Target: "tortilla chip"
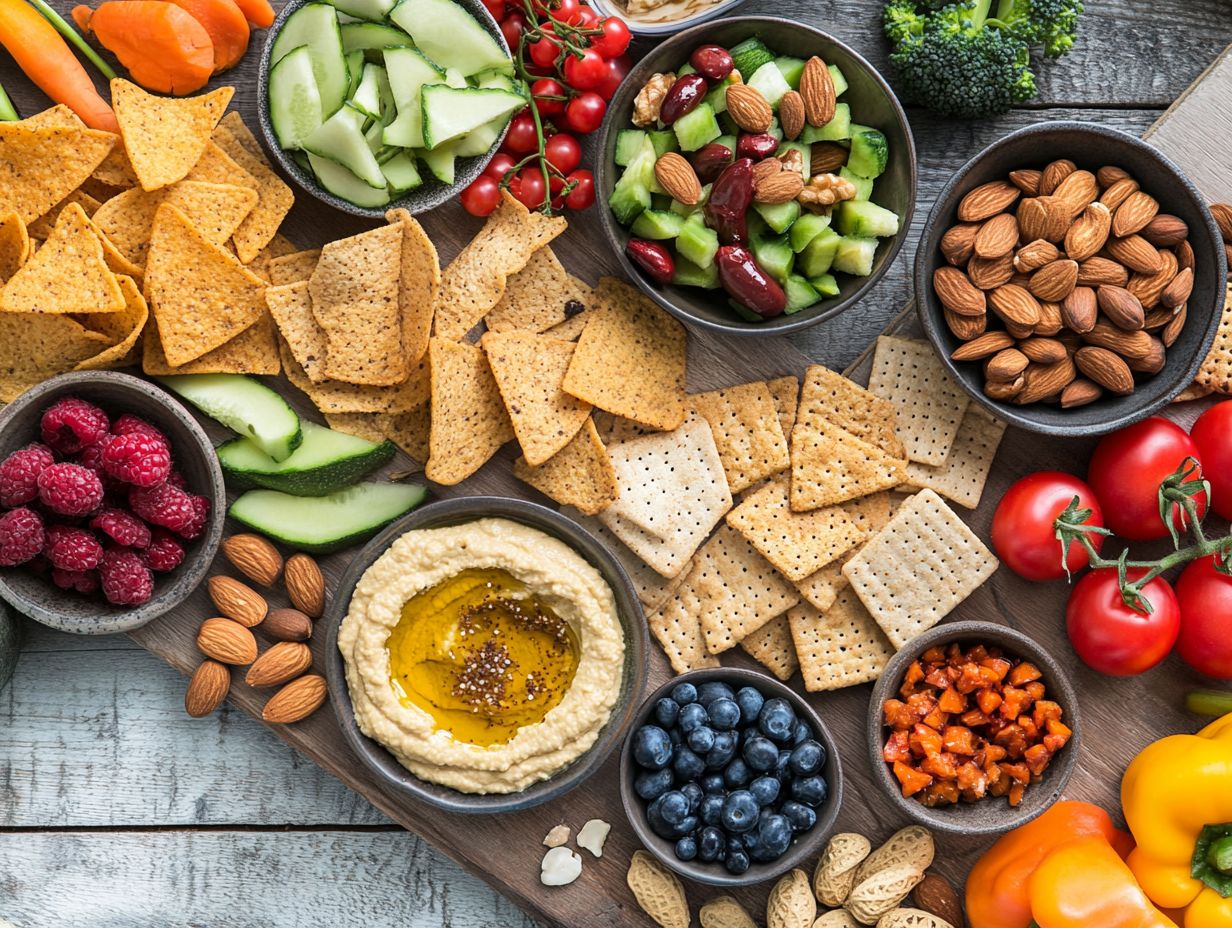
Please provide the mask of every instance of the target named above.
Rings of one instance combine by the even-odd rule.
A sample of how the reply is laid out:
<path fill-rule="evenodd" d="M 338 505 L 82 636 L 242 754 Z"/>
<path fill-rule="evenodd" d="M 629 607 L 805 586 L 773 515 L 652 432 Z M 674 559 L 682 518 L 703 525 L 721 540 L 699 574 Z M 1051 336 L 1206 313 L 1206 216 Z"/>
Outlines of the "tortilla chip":
<path fill-rule="evenodd" d="M 576 316 L 584 310 L 590 298 L 590 288 L 569 274 L 560 263 L 549 245 L 534 252 L 524 267 L 507 278 L 505 290 L 500 300 L 485 317 L 488 331 L 503 332 L 515 330 L 543 332 Z"/>
<path fill-rule="evenodd" d="M 430 340 L 429 353 L 431 372 L 431 417 L 430 450 L 424 473 L 430 480 L 445 485 L 454 485 L 473 474 L 507 442 L 514 437 L 514 432 L 484 352 L 478 347 L 435 337 Z"/>
<path fill-rule="evenodd" d="M 143 369 L 146 374 L 156 376 L 181 374 L 232 373 L 259 375 L 277 375 L 281 370 L 276 331 L 271 315 L 266 312 L 259 317 L 256 322 L 219 347 L 180 367 L 173 367 L 167 363 L 158 330 L 155 315 L 151 315 L 150 324 L 143 342 Z"/>
<path fill-rule="evenodd" d="M 398 412 L 408 412 L 427 404 L 429 397 L 430 380 L 427 359 L 422 360 L 403 384 L 389 387 L 364 386 L 335 381 L 315 383 L 309 379 L 284 340 L 279 340 L 279 348 L 283 367 L 288 378 L 295 387 L 305 393 L 323 414 Z"/>
<path fill-rule="evenodd" d="M 99 201 L 78 189 L 70 194 L 53 208 L 30 224 L 27 230 L 30 237 L 44 241 L 51 233 L 61 212 L 71 203 L 75 203 L 79 205 L 87 217 L 92 217 L 101 205 Z"/>
<path fill-rule="evenodd" d="M 786 682 L 795 672 L 799 666 L 787 616 L 783 615 L 775 618 L 741 640 L 740 647 L 751 657 L 771 671 L 781 681 Z"/>
<path fill-rule="evenodd" d="M 86 328 L 66 315 L 0 313 L 0 402 L 12 402 L 23 392 L 55 375 L 72 369 L 78 363 L 94 356 L 109 346 L 108 338 Z"/>
<path fill-rule="evenodd" d="M 405 381 L 409 372 L 408 360 L 402 351 L 402 331 L 400 307 L 400 273 L 403 231 L 399 225 L 388 225 L 325 245 L 309 281 L 313 313 L 328 341 L 324 370 L 329 379 L 364 385 L 391 386 Z"/>
<path fill-rule="evenodd" d="M 825 423 L 819 429 L 799 424 L 793 430 L 791 444 L 791 509 L 798 512 L 830 506 L 898 486 L 905 478 L 905 462 L 858 438 L 853 434 L 832 423 Z"/>
<path fill-rule="evenodd" d="M 392 224 L 399 224 L 403 230 L 399 296 L 402 325 L 403 353 L 410 363 L 417 363 L 426 352 L 441 284 L 441 273 L 439 260 L 434 244 L 420 225 L 407 210 L 399 208 L 386 212 L 386 220 Z"/>
<path fill-rule="evenodd" d="M 789 467 L 790 461 L 787 440 L 782 430 L 774 402 L 765 383 L 758 381 L 725 389 L 696 394 L 689 398 L 692 407 L 710 423 L 731 492 L 735 494 Z"/>
<path fill-rule="evenodd" d="M 91 358 L 81 361 L 75 366 L 74 370 L 104 370 L 126 365 L 141 336 L 149 316 L 147 305 L 134 279 L 121 275 L 117 280 L 126 303 L 122 311 L 111 314 L 92 314 L 87 318 L 89 327 L 112 341 L 110 347 Z"/>
<path fill-rule="evenodd" d="M 135 174 L 144 190 L 153 191 L 183 179 L 198 161 L 234 93 L 234 87 L 221 87 L 211 92 L 193 97 L 178 98 L 153 95 L 127 80 L 116 78 L 111 81 L 112 101 L 124 146 Z"/>
<path fill-rule="evenodd" d="M 683 423 L 686 407 L 685 389 L 687 338 L 683 326 L 629 284 L 605 276 L 594 290 L 594 308 L 586 313 L 589 318 L 565 378 L 564 390 L 608 412 L 660 429 L 671 430 Z"/>
<path fill-rule="evenodd" d="M 568 223 L 561 217 L 549 218 L 538 212 L 533 213 L 502 189 L 502 203 L 487 219 L 483 228 L 444 271 L 436 311 L 435 336 L 452 340 L 461 339 L 498 303 L 506 290 L 508 277 L 525 267 L 532 254 L 563 232 Z"/>
<path fill-rule="evenodd" d="M 219 184 L 230 184 L 258 191 L 259 186 L 256 178 L 242 167 L 211 138 L 197 161 L 183 180 Z"/>
<path fill-rule="evenodd" d="M 820 428 L 826 423 L 832 423 L 880 449 L 891 457 L 904 458 L 905 454 L 902 443 L 895 434 L 896 408 L 893 403 L 865 389 L 844 376 L 821 365 L 812 365 L 807 368 L 794 423 L 815 429 Z"/>
<path fill-rule="evenodd" d="M 0 291 L 0 311 L 7 313 L 77 313 L 118 312 L 125 307 L 124 298 L 113 274 L 107 265 L 101 244 L 91 229 L 89 220 L 78 204 L 74 203 L 65 208 L 46 242 L 9 280 Z"/>
<path fill-rule="evenodd" d="M 85 128 L 85 124 L 70 107 L 64 104 L 56 104 L 46 109 L 21 120 L 16 123 L 29 128 L 63 127 L 74 128 Z"/>
<path fill-rule="evenodd" d="M 30 242 L 25 225 L 17 213 L 11 211 L 0 217 L 0 286 L 8 281 L 26 261 L 30 253 Z"/>
<path fill-rule="evenodd" d="M 303 280 L 290 284 L 268 287 L 265 292 L 266 302 L 281 335 L 308 379 L 314 383 L 322 383 L 330 379 L 323 370 L 327 351 L 326 336 L 313 315 L 308 281 Z"/>
<path fill-rule="evenodd" d="M 139 181 L 122 142 L 118 142 L 115 146 L 92 173 L 91 178 L 96 181 L 117 189 L 128 189 L 138 185 Z"/>
<path fill-rule="evenodd" d="M 844 590 L 823 614 L 807 604 L 801 604 L 788 612 L 788 621 L 805 688 L 809 692 L 830 691 L 877 680 L 895 651 L 860 602 L 850 590 Z"/>
<path fill-rule="evenodd" d="M 91 230 L 98 239 L 103 249 L 104 258 L 107 265 L 114 274 L 131 277 L 139 284 L 144 280 L 144 268 L 134 264 L 123 255 L 109 238 L 91 219 L 90 224 Z"/>
<path fill-rule="evenodd" d="M 274 171 L 265 157 L 260 146 L 237 112 L 231 112 L 224 116 L 212 139 L 248 174 L 254 178 L 259 196 L 258 203 L 233 236 L 237 254 L 243 264 L 254 260 L 273 239 L 294 202 L 294 192 Z"/>
<path fill-rule="evenodd" d="M 175 207 L 163 204 L 156 213 L 147 261 L 145 291 L 158 324 L 167 363 L 180 367 L 224 345 L 258 320 L 268 315 L 264 298 L 265 282 L 246 268 L 227 250 L 212 242 Z"/>
<path fill-rule="evenodd" d="M 592 419 L 587 418 L 581 429 L 563 449 L 538 466 L 531 467 L 523 456 L 515 461 L 513 472 L 515 477 L 527 483 L 558 503 L 574 507 L 584 515 L 595 515 L 610 506 L 619 497 L 619 484 L 608 453 L 598 435 Z"/>
<path fill-rule="evenodd" d="M 971 399 L 948 373 L 930 344 L 919 340 L 878 336 L 869 382 L 871 392 L 893 403 L 898 413 L 894 431 L 905 447 L 905 455 L 909 461 L 935 466 L 943 465 Z"/>
<path fill-rule="evenodd" d="M 28 128 L 19 123 L 0 123 L 0 212 L 16 212 L 23 222 L 29 224 L 50 210 L 81 185 L 116 143 L 116 135 L 104 131 L 71 127 Z"/>
<path fill-rule="evenodd" d="M 275 286 L 308 281 L 319 260 L 321 249 L 309 249 L 280 256 L 268 260 L 266 267 L 270 282 Z"/>

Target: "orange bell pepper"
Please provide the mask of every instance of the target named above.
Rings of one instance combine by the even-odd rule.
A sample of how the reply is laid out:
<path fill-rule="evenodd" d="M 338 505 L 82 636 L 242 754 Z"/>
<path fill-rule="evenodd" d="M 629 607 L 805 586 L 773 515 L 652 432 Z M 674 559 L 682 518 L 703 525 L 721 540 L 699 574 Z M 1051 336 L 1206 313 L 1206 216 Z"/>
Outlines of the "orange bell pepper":
<path fill-rule="evenodd" d="M 1055 849 L 1042 860 L 1028 881 L 1032 918 L 1040 928 L 1175 928 L 1175 924 L 1155 907 L 1139 886 L 1131 870 L 1104 837 L 1088 837 L 1069 842 Z"/>

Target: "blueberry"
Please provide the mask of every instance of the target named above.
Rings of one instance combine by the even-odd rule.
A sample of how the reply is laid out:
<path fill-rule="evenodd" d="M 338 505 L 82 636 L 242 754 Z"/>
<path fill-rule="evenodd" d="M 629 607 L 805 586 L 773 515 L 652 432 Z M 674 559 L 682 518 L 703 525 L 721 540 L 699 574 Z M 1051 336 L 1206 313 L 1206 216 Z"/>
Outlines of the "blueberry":
<path fill-rule="evenodd" d="M 706 827 L 699 832 L 698 843 L 698 857 L 704 862 L 713 862 L 723 855 L 726 848 L 726 844 L 722 831 L 716 827 Z"/>
<path fill-rule="evenodd" d="M 730 686 L 725 683 L 717 681 L 708 681 L 700 685 L 697 690 L 698 694 L 698 702 L 707 707 L 718 698 L 734 699 L 734 693 Z"/>
<path fill-rule="evenodd" d="M 765 806 L 771 805 L 777 798 L 780 791 L 780 784 L 777 778 L 770 776 L 759 776 L 750 783 L 748 788 L 760 805 Z"/>
<path fill-rule="evenodd" d="M 662 697 L 655 703 L 653 716 L 657 724 L 665 729 L 671 729 L 676 723 L 680 709 L 680 704 L 668 697 Z"/>
<path fill-rule="evenodd" d="M 738 850 L 747 849 L 746 842 L 746 835 L 734 833 L 725 833 L 726 845 L 727 850 Z"/>
<path fill-rule="evenodd" d="M 790 739 L 796 723 L 796 716 L 790 704 L 783 698 L 773 698 L 766 701 L 758 717 L 758 727 L 765 736 L 777 742 L 782 743 Z"/>
<path fill-rule="evenodd" d="M 807 740 L 813 739 L 814 735 L 812 728 L 808 723 L 802 720 L 798 720 L 793 731 L 792 738 L 793 747 Z"/>
<path fill-rule="evenodd" d="M 724 866 L 727 871 L 734 875 L 739 875 L 744 873 L 749 869 L 750 863 L 750 859 L 747 853 L 742 850 L 731 850 L 729 849 L 724 859 Z"/>
<path fill-rule="evenodd" d="M 790 846 L 792 838 L 792 828 L 786 817 L 779 814 L 771 814 L 760 819 L 757 829 L 756 842 L 750 853 L 752 859 L 760 861 L 773 861 L 782 856 Z"/>
<path fill-rule="evenodd" d="M 694 860 L 698 854 L 698 842 L 693 836 L 686 836 L 679 839 L 676 843 L 674 850 L 675 855 L 679 860 L 686 861 Z"/>
<path fill-rule="evenodd" d="M 670 698 L 683 707 L 697 701 L 698 695 L 696 687 L 690 683 L 680 683 L 673 687 L 670 693 Z"/>
<path fill-rule="evenodd" d="M 699 781 L 705 795 L 714 795 L 726 793 L 726 787 L 722 773 L 708 773 L 703 775 Z"/>
<path fill-rule="evenodd" d="M 818 741 L 807 740 L 795 747 L 791 753 L 790 767 L 792 772 L 799 776 L 810 776 L 818 773 L 824 765 L 826 760 L 826 750 Z"/>
<path fill-rule="evenodd" d="M 679 791 L 684 794 L 688 802 L 688 810 L 690 814 L 696 812 L 703 797 L 704 793 L 700 785 L 696 782 L 687 782 L 681 786 Z"/>
<path fill-rule="evenodd" d="M 761 692 L 750 686 L 746 686 L 737 691 L 735 700 L 740 710 L 740 725 L 750 725 L 755 723 L 765 700 Z"/>
<path fill-rule="evenodd" d="M 720 731 L 729 731 L 735 729 L 739 723 L 741 716 L 741 711 L 737 703 L 732 699 L 724 697 L 715 700 L 708 706 L 708 711 L 711 727 Z"/>
<path fill-rule="evenodd" d="M 645 771 L 636 775 L 634 781 L 634 791 L 642 799 L 648 801 L 655 799 L 671 788 L 673 781 L 672 771 L 667 768 L 654 771 Z"/>
<path fill-rule="evenodd" d="M 667 822 L 662 815 L 662 808 L 663 800 L 661 796 L 654 800 L 647 806 L 646 813 L 647 821 L 652 831 L 657 835 L 664 838 L 673 837 L 675 827 Z"/>
<path fill-rule="evenodd" d="M 666 767 L 672 758 L 672 744 L 667 732 L 658 726 L 644 725 L 635 731 L 633 741 L 633 757 L 638 764 L 649 770 L 658 770 Z"/>
<path fill-rule="evenodd" d="M 757 825 L 760 812 L 759 805 L 752 793 L 747 790 L 736 790 L 728 795 L 721 811 L 721 826 L 730 833 L 741 833 L 746 832 Z"/>
<path fill-rule="evenodd" d="M 698 814 L 704 824 L 711 826 L 718 825 L 725 796 L 718 794 L 706 794 L 699 803 Z"/>
<path fill-rule="evenodd" d="M 816 776 L 795 779 L 791 782 L 790 789 L 791 798 L 806 805 L 814 808 L 825 802 L 828 794 L 828 785 L 824 778 Z"/>
<path fill-rule="evenodd" d="M 695 815 L 689 815 L 675 828 L 673 837 L 678 838 L 688 835 L 694 834 L 700 826 L 700 819 Z"/>
<path fill-rule="evenodd" d="M 670 825 L 679 825 L 690 814 L 689 803 L 688 799 L 684 793 L 678 790 L 672 790 L 664 793 L 657 801 L 660 817 Z"/>
<path fill-rule="evenodd" d="M 689 748 L 699 754 L 706 754 L 714 747 L 716 733 L 713 728 L 703 725 L 689 731 L 685 740 Z"/>
<path fill-rule="evenodd" d="M 701 757 L 684 745 L 675 747 L 672 763 L 672 768 L 676 776 L 680 781 L 685 782 L 698 779 L 704 773 L 705 765 Z"/>
<path fill-rule="evenodd" d="M 773 770 L 774 775 L 782 782 L 785 782 L 791 778 L 790 762 L 792 754 L 790 750 L 784 749 L 779 751 Z"/>
<path fill-rule="evenodd" d="M 797 833 L 808 831 L 815 825 L 817 818 L 816 812 L 811 808 L 793 800 L 788 800 L 782 804 L 780 811 L 783 817 L 787 819 L 793 831 Z"/>
<path fill-rule="evenodd" d="M 674 726 L 668 730 L 669 739 L 673 745 L 678 745 L 683 743 L 685 738 L 684 734 L 678 726 Z"/>
<path fill-rule="evenodd" d="M 778 755 L 778 750 L 770 740 L 761 736 L 756 736 L 746 741 L 743 746 L 742 755 L 745 761 L 751 769 L 762 772 L 769 771 L 774 768 Z"/>
<path fill-rule="evenodd" d="M 738 788 L 747 784 L 752 778 L 752 773 L 746 763 L 739 758 L 734 758 L 727 766 L 723 772 L 724 783 L 730 789 Z"/>
<path fill-rule="evenodd" d="M 706 709 L 698 703 L 690 703 L 681 709 L 678 721 L 679 728 L 686 734 L 696 728 L 707 724 L 709 719 Z"/>
<path fill-rule="evenodd" d="M 710 769 L 719 769 L 725 766 L 735 757 L 737 746 L 737 740 L 734 732 L 717 732 L 715 742 L 706 757 L 706 766 Z"/>

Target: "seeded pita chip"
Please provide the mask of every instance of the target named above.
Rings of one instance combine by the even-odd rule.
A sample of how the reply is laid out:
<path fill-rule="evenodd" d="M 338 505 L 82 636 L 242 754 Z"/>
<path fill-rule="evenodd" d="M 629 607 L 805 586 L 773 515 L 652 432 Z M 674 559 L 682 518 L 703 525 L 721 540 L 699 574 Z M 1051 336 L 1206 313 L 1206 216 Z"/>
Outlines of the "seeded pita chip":
<path fill-rule="evenodd" d="M 649 628 L 668 658 L 670 665 L 678 675 L 692 670 L 719 666 L 719 659 L 707 651 L 698 616 L 701 610 L 701 600 L 686 577 L 684 581 L 658 610 L 647 617 Z"/>
<path fill-rule="evenodd" d="M 979 504 L 985 484 L 1007 424 L 994 417 L 979 406 L 973 403 L 968 406 L 957 434 L 944 463 L 937 467 L 909 462 L 906 471 L 907 475 L 906 484 L 917 489 L 929 488 L 952 501 L 974 510 Z"/>
<path fill-rule="evenodd" d="M 758 381 L 720 390 L 697 394 L 690 397 L 691 407 L 710 423 L 731 492 L 737 493 L 768 477 L 788 469 L 790 465 L 787 440 L 782 431 L 775 405 L 765 382 Z"/>
<path fill-rule="evenodd" d="M 948 374 L 931 346 L 926 342 L 879 335 L 870 373 L 869 390 L 894 404 L 897 411 L 895 431 L 905 448 L 907 460 L 935 466 L 943 464 L 956 435 L 970 401 L 965 392 Z"/>
<path fill-rule="evenodd" d="M 532 254 L 558 236 L 568 225 L 562 217 L 549 218 L 538 212 L 530 212 L 506 191 L 502 191 L 502 203 L 488 218 L 480 231 L 444 271 L 436 310 L 435 333 L 438 337 L 454 340 L 461 339 L 499 302 L 505 291 L 508 277 L 525 267 Z"/>
<path fill-rule="evenodd" d="M 161 333 L 162 347 L 169 365 L 179 367 L 208 353 L 233 339 L 259 319 L 268 315 L 264 298 L 265 282 L 246 268 L 228 251 L 212 242 L 175 207 L 163 204 L 156 213 L 146 267 L 145 290 Z"/>
<path fill-rule="evenodd" d="M 213 135 L 213 141 L 257 183 L 258 203 L 236 231 L 233 240 L 238 257 L 244 264 L 254 260 L 274 237 L 294 202 L 294 192 L 274 171 L 265 157 L 259 144 L 237 113 L 231 112 L 224 117 Z"/>
<path fill-rule="evenodd" d="M 78 363 L 94 356 L 109 346 L 108 338 L 86 328 L 66 315 L 0 313 L 0 402 L 12 402 L 24 391 L 58 374 L 72 369 Z"/>
<path fill-rule="evenodd" d="M 788 621 L 799 662 L 805 689 L 810 692 L 829 691 L 873 681 L 878 678 L 895 651 L 851 590 L 841 591 L 832 606 L 823 613 L 806 604 L 801 604 L 788 613 Z"/>
<path fill-rule="evenodd" d="M 739 646 L 754 659 L 771 671 L 780 681 L 787 682 L 799 667 L 787 615 L 781 615 L 764 624 L 761 628 L 743 638 Z"/>
<path fill-rule="evenodd" d="M 660 608 L 682 583 L 689 572 L 687 567 L 676 578 L 666 578 L 652 569 L 626 546 L 597 518 L 585 515 L 573 507 L 566 505 L 561 508 L 561 513 L 572 519 L 603 543 L 604 547 L 621 563 L 647 613 L 651 613 Z"/>
<path fill-rule="evenodd" d="M 508 277 L 505 290 L 500 300 L 487 315 L 485 320 L 489 331 L 502 332 L 517 330 L 543 332 L 580 314 L 588 302 L 590 288 L 569 274 L 563 267 L 549 246 L 545 246 L 532 254 L 525 267 Z"/>
<path fill-rule="evenodd" d="M 0 217 L 0 286 L 12 277 L 28 258 L 30 253 L 30 242 L 25 225 L 17 213 L 10 212 Z"/>
<path fill-rule="evenodd" d="M 531 467 L 523 456 L 514 463 L 514 476 L 539 490 L 550 498 L 562 504 L 572 506 L 585 515 L 595 515 L 610 506 L 619 497 L 619 486 L 608 454 L 594 427 L 593 421 L 587 418 L 582 427 L 565 447 L 538 466 Z"/>
<path fill-rule="evenodd" d="M 912 638 L 935 625 L 988 579 L 999 566 L 996 558 L 966 524 L 962 522 L 935 492 L 925 489 L 906 501 L 883 529 L 844 566 L 844 573 L 855 592 L 894 646 L 901 648 Z"/>
<path fill-rule="evenodd" d="M 896 408 L 893 403 L 867 390 L 840 374 L 830 370 L 822 365 L 811 365 L 807 370 L 801 392 L 795 424 L 818 428 L 827 422 L 831 422 L 863 440 L 876 446 L 892 457 L 903 458 L 905 454 L 903 446 L 895 433 Z"/>
<path fill-rule="evenodd" d="M 1195 384 L 1225 394 L 1232 393 L 1232 284 L 1226 290 L 1223 313 L 1212 348 L 1200 368 L 1195 378 Z"/>
<path fill-rule="evenodd" d="M 904 462 L 863 441 L 833 423 L 825 423 L 816 428 L 798 424 L 793 430 L 791 445 L 791 509 L 799 512 L 830 506 L 897 486 L 905 479 Z"/>
<path fill-rule="evenodd" d="M 787 376 L 767 381 L 766 384 L 774 403 L 784 437 L 789 437 L 796 421 L 800 390 L 799 378 L 793 376 Z"/>
<path fill-rule="evenodd" d="M 271 284 L 275 286 L 308 281 L 319 260 L 321 249 L 311 249 L 292 253 L 271 259 L 267 262 L 266 267 Z"/>
<path fill-rule="evenodd" d="M 30 129 L 21 123 L 0 123 L 0 213 L 15 212 L 27 225 L 50 210 L 81 185 L 116 143 L 116 135 L 107 132 L 83 128 L 50 126 Z"/>
<path fill-rule="evenodd" d="M 565 390 L 601 409 L 659 429 L 675 429 L 685 416 L 686 334 L 682 325 L 630 285 L 611 278 L 602 278 L 593 293 L 594 308 L 585 313 L 589 317 L 565 380 Z"/>
<path fill-rule="evenodd" d="M 199 159 L 234 92 L 233 87 L 221 87 L 206 94 L 183 98 L 157 96 L 124 79 L 118 78 L 111 81 L 112 103 L 130 163 L 143 189 L 155 190 L 183 179 Z"/>
<path fill-rule="evenodd" d="M 167 362 L 157 326 L 156 314 L 151 314 L 146 334 L 142 341 L 143 353 L 142 366 L 145 373 L 154 376 L 182 374 L 231 373 L 258 375 L 277 375 L 282 369 L 278 348 L 276 328 L 268 312 L 263 312 L 256 322 L 222 345 L 179 367 L 173 367 Z"/>
<path fill-rule="evenodd" d="M 75 203 L 80 206 L 87 217 L 92 217 L 101 205 L 99 201 L 78 189 L 70 194 L 54 207 L 29 225 L 27 230 L 30 237 L 40 240 L 45 240 L 51 233 L 61 212 L 71 203 Z"/>
<path fill-rule="evenodd" d="M 474 346 L 434 337 L 429 348 L 431 375 L 431 419 L 430 450 L 424 473 L 429 480 L 445 485 L 454 485 L 473 474 L 504 444 L 514 437 L 514 432 L 483 350 Z"/>
<path fill-rule="evenodd" d="M 327 349 L 325 333 L 318 324 L 312 311 L 312 303 L 307 280 L 302 280 L 295 283 L 269 287 L 265 291 L 266 304 L 282 336 L 307 378 L 314 383 L 323 383 L 329 379 L 324 370 Z"/>
<path fill-rule="evenodd" d="M 112 272 L 107 266 L 101 243 L 91 230 L 88 218 L 76 203 L 65 208 L 47 241 L 7 282 L 0 291 L 0 311 L 8 313 L 80 313 L 117 312 L 125 308 L 124 298 Z"/>
<path fill-rule="evenodd" d="M 149 316 L 147 304 L 134 280 L 126 276 L 119 276 L 117 280 L 125 302 L 125 308 L 119 312 L 110 314 L 91 314 L 85 318 L 87 326 L 110 340 L 110 346 L 98 354 L 77 364 L 74 370 L 104 370 L 126 365 L 141 336 Z"/>
<path fill-rule="evenodd" d="M 292 384 L 307 395 L 322 413 L 328 415 L 346 413 L 408 412 L 427 404 L 429 395 L 429 372 L 426 358 L 420 361 L 405 383 L 390 387 L 364 386 L 335 381 L 315 383 L 309 379 L 284 340 L 279 340 L 279 348 L 283 368 Z"/>
<path fill-rule="evenodd" d="M 422 227 L 407 210 L 399 208 L 386 212 L 386 221 L 401 227 L 403 233 L 399 293 L 402 328 L 403 353 L 411 363 L 417 362 L 426 352 L 441 284 L 441 273 L 438 256 L 434 245 Z"/>

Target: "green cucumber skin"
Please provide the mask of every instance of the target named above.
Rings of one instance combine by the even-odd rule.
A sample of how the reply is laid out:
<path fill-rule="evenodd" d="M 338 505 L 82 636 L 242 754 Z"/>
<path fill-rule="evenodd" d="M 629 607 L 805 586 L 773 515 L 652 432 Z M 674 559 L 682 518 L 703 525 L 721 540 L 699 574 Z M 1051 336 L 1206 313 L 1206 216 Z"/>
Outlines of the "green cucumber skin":
<path fill-rule="evenodd" d="M 244 470 L 229 464 L 225 457 L 226 449 L 248 439 L 235 438 L 219 446 L 216 450 L 227 483 L 237 490 L 246 490 L 260 488 L 274 490 L 296 496 L 312 497 L 327 495 L 359 482 L 365 477 L 390 461 L 396 452 L 396 446 L 388 440 L 381 443 L 368 453 L 309 470 L 279 474 L 264 473 Z"/>
<path fill-rule="evenodd" d="M 370 538 L 388 525 L 398 520 L 423 503 L 427 495 L 426 488 L 419 486 L 420 494 L 401 511 L 393 514 L 379 522 L 370 525 L 344 536 L 337 537 L 325 542 L 311 542 L 288 535 L 274 533 L 268 526 L 245 519 L 242 512 L 237 513 L 236 508 L 244 500 L 243 495 L 229 506 L 228 516 L 240 524 L 275 541 L 281 542 L 302 552 L 318 554 L 332 553 L 352 547 Z"/>

